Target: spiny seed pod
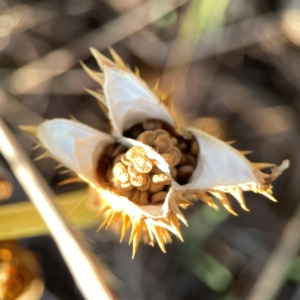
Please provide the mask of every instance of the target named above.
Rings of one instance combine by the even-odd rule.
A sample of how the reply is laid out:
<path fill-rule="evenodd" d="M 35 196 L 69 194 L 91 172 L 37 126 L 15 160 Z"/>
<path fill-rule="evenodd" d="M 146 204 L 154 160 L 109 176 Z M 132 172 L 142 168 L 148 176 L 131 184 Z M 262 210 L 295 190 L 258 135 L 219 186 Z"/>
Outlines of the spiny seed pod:
<path fill-rule="evenodd" d="M 217 208 L 211 195 L 220 201 L 228 211 L 235 214 L 225 194 L 230 194 L 238 200 L 243 209 L 247 209 L 243 196 L 243 191 L 252 191 L 264 195 L 272 200 L 272 182 L 290 165 L 287 160 L 277 167 L 272 167 L 272 174 L 266 174 L 259 170 L 271 164 L 254 164 L 247 160 L 240 152 L 224 142 L 196 128 L 178 129 L 173 117 L 165 104 L 139 77 L 138 73 L 134 74 L 113 50 L 110 50 L 115 62 L 111 61 L 94 49 L 90 49 L 103 73 L 94 72 L 83 64 L 83 67 L 90 76 L 102 86 L 104 92 L 88 91 L 104 106 L 111 124 L 112 131 L 110 135 L 99 131 L 78 122 L 62 119 L 56 119 L 44 122 L 35 130 L 37 137 L 49 153 L 56 159 L 75 172 L 94 189 L 99 197 L 98 206 L 99 214 L 103 214 L 105 219 L 99 229 L 110 226 L 115 223 L 116 228 L 122 221 L 121 242 L 131 225 L 132 229 L 129 242 L 133 244 L 133 255 L 134 257 L 141 235 L 153 246 L 155 239 L 164 253 L 165 243 L 171 240 L 170 232 L 182 239 L 178 219 L 185 224 L 188 223 L 178 207 L 185 208 L 191 204 L 187 199 L 195 200 L 200 198 L 210 206 Z M 130 180 L 123 183 L 123 175 L 122 170 L 130 176 Z M 126 148 L 119 147 L 110 153 L 109 146 L 117 144 Z M 162 182 L 154 182 L 158 176 L 171 179 Z M 115 161 L 111 154 L 121 155 L 121 159 Z M 125 167 L 118 170 L 120 161 Z M 150 184 L 147 178 L 151 178 Z"/>

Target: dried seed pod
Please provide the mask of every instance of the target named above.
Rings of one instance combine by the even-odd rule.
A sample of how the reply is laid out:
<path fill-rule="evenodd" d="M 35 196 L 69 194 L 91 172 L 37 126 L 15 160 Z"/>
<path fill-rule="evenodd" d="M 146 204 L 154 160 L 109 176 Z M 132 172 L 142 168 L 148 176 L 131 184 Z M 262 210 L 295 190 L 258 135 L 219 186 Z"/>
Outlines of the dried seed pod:
<path fill-rule="evenodd" d="M 148 238 L 153 245 L 155 237 L 161 249 L 165 252 L 164 244 L 168 239 L 168 230 L 181 238 L 180 229 L 178 219 L 187 224 L 185 219 L 179 209 L 178 204 L 186 206 L 187 202 L 183 203 L 180 197 L 184 197 L 184 193 L 199 190 L 208 204 L 213 206 L 208 194 L 212 194 L 219 199 L 227 210 L 233 212 L 224 193 L 230 193 L 245 207 L 241 199 L 242 190 L 251 190 L 264 195 L 274 200 L 271 194 L 271 183 L 282 171 L 288 167 L 289 162 L 285 161 L 279 166 L 273 169 L 271 175 L 262 173 L 257 166 L 253 165 L 240 153 L 225 143 L 201 131 L 192 128 L 180 130 L 176 128 L 174 119 L 160 98 L 152 92 L 142 80 L 127 68 L 118 57 L 115 63 L 106 58 L 94 49 L 91 50 L 101 68 L 103 75 L 88 71 L 103 87 L 103 92 L 101 96 L 97 97 L 106 108 L 111 123 L 112 137 L 77 122 L 62 120 L 45 121 L 35 131 L 38 137 L 48 151 L 55 157 L 87 181 L 97 192 L 102 200 L 98 209 L 107 213 L 105 223 L 114 220 L 118 226 L 123 217 L 122 240 L 127 229 L 132 225 L 132 235 L 130 240 L 133 244 L 133 257 L 137 248 L 140 237 L 146 227 L 148 231 Z M 170 186 L 159 185 L 151 181 L 148 194 L 153 193 L 151 201 L 157 205 L 156 210 L 150 205 L 140 205 L 141 192 L 136 187 L 130 192 L 116 192 L 120 186 L 113 186 L 109 189 L 106 182 L 99 182 L 99 176 L 95 171 L 101 162 L 100 155 L 109 144 L 115 144 L 116 140 L 127 147 L 144 149 L 144 153 L 134 154 L 122 157 L 121 161 L 128 166 L 138 157 L 148 156 L 163 173 L 167 173 L 180 162 L 182 154 L 180 149 L 186 154 L 191 154 L 202 164 L 196 164 L 196 168 L 185 185 L 181 179 L 176 183 L 172 180 Z M 135 140 L 142 131 L 147 130 L 154 130 L 156 135 L 169 134 L 171 139 L 173 134 L 178 139 L 178 147 L 174 146 L 170 152 L 164 152 L 172 162 L 168 165 L 162 155 L 142 142 Z M 131 127 L 134 134 L 128 135 L 123 133 L 130 131 Z M 185 139 L 186 147 L 179 145 Z M 152 168 L 150 176 L 157 175 Z M 170 133 L 161 128 L 170 129 Z M 197 150 L 196 146 L 201 147 L 201 151 Z M 159 188 L 161 192 L 153 192 Z M 157 122 L 149 119 L 162 120 Z M 122 196 L 127 193 L 129 198 Z"/>

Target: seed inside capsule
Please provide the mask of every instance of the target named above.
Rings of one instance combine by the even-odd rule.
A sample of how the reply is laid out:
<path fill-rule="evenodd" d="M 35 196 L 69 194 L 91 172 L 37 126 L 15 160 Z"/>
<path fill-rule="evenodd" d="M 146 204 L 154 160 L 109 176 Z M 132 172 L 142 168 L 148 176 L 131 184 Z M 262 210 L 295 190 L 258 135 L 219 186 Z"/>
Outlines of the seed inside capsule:
<path fill-rule="evenodd" d="M 161 134 L 155 139 L 154 144 L 155 147 L 159 153 L 169 152 L 172 150 L 173 146 L 173 142 L 168 134 Z"/>
<path fill-rule="evenodd" d="M 164 201 L 165 197 L 166 199 L 167 192 L 163 191 L 156 193 L 155 194 L 151 196 L 151 202 L 154 203 L 158 203 Z"/>
<path fill-rule="evenodd" d="M 127 172 L 126 167 L 120 162 L 116 164 L 113 169 L 113 176 L 119 180 L 120 182 L 124 183 L 129 181 L 129 174 Z"/>
<path fill-rule="evenodd" d="M 185 166 L 181 166 L 178 170 L 178 175 L 182 177 L 190 177 L 191 175 L 194 171 L 194 167 L 190 165 L 183 165 Z"/>
<path fill-rule="evenodd" d="M 151 146 L 153 146 L 154 141 L 156 137 L 156 133 L 155 135 L 154 131 L 148 130 L 150 131 L 146 131 L 142 133 L 138 136 L 138 141 L 142 142 L 144 144 Z"/>
<path fill-rule="evenodd" d="M 199 145 L 191 132 L 183 130 L 174 130 L 171 126 L 160 120 L 149 119 L 132 127 L 124 132 L 125 136 L 132 139 L 136 139 L 141 143 L 159 153 L 169 166 L 170 173 L 163 173 L 157 166 L 157 162 L 147 156 L 146 147 L 137 146 L 127 149 L 120 145 L 114 145 L 109 148 L 109 163 L 105 170 L 106 178 L 112 189 L 139 205 L 155 204 L 163 202 L 167 194 L 173 179 L 180 184 L 185 184 L 193 173 L 197 165 L 199 149 Z"/>
<path fill-rule="evenodd" d="M 152 193 L 155 193 L 163 190 L 164 189 L 164 185 L 163 184 L 151 182 L 149 187 L 149 191 Z"/>
<path fill-rule="evenodd" d="M 120 195 L 126 197 L 133 202 L 139 205 L 146 205 L 151 203 L 155 204 L 160 203 L 157 197 L 154 197 L 155 202 L 151 202 L 152 196 L 157 193 L 168 189 L 171 182 L 171 176 L 163 173 L 157 166 L 157 162 L 148 158 L 146 152 L 143 148 L 138 146 L 139 147 L 133 147 L 123 153 L 119 153 L 116 149 L 112 148 L 109 149 L 111 158 L 111 153 L 115 153 L 111 165 L 106 172 L 108 180 L 111 184 L 113 189 Z M 161 202 L 163 202 L 162 198 Z"/>
<path fill-rule="evenodd" d="M 134 160 L 134 167 L 138 172 L 143 173 L 148 173 L 150 172 L 152 168 L 152 164 L 150 159 L 146 158 L 142 158 L 138 157 L 138 158 Z"/>
<path fill-rule="evenodd" d="M 143 148 L 139 147 L 133 147 L 131 148 L 126 152 L 125 156 L 127 160 L 132 161 L 136 158 L 139 157 L 144 157 L 145 155 L 145 150 Z"/>
<path fill-rule="evenodd" d="M 133 186 L 138 187 L 142 187 L 146 182 L 146 178 L 147 177 L 143 176 L 143 174 L 139 174 L 134 177 L 130 177 L 130 181 Z"/>
<path fill-rule="evenodd" d="M 170 176 L 169 176 L 165 174 L 158 174 L 160 175 L 155 175 L 152 177 L 152 181 L 155 183 L 159 183 L 165 185 L 169 184 L 171 183 L 171 179 Z"/>

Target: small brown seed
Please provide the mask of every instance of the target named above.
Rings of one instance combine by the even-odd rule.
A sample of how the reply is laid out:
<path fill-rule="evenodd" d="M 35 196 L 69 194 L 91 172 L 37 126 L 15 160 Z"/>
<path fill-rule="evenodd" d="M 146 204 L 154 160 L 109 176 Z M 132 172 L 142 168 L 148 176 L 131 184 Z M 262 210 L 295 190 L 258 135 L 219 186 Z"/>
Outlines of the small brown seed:
<path fill-rule="evenodd" d="M 159 153 L 164 153 L 169 152 L 171 151 L 173 147 L 173 143 L 169 135 L 165 134 L 161 134 L 155 139 L 154 144 L 154 145 L 156 149 Z"/>
<path fill-rule="evenodd" d="M 137 170 L 135 168 L 133 163 L 131 163 L 128 167 L 128 169 L 127 169 L 130 176 L 133 177 L 137 177 L 139 174 Z"/>
<path fill-rule="evenodd" d="M 128 174 L 126 166 L 119 162 L 113 168 L 112 172 L 112 176 L 116 179 L 121 182 L 125 182 L 129 181 L 129 174 Z"/>
<path fill-rule="evenodd" d="M 178 168 L 178 176 L 182 177 L 183 178 L 187 178 L 191 176 L 194 171 L 194 167 L 190 165 L 185 165 Z"/>
<path fill-rule="evenodd" d="M 137 147 L 133 147 L 128 150 L 125 155 L 126 159 L 130 160 L 128 161 L 133 161 L 134 159 L 138 157 L 142 157 L 146 155 L 145 150 L 141 147 L 135 146 Z"/>
<path fill-rule="evenodd" d="M 133 163 L 136 170 L 141 173 L 149 173 L 152 169 L 152 165 L 151 160 L 147 157 L 141 158 L 139 157 L 134 160 L 134 163 Z"/>
<path fill-rule="evenodd" d="M 159 183 L 154 183 L 151 181 L 149 188 L 149 190 L 153 193 L 159 192 L 159 191 L 163 190 L 164 186 L 163 184 Z"/>
<path fill-rule="evenodd" d="M 152 130 L 157 129 L 162 127 L 162 123 L 160 121 L 156 120 L 147 120 L 143 122 L 143 126 L 144 130 Z"/>
<path fill-rule="evenodd" d="M 124 191 L 123 189 L 118 191 L 118 193 L 122 196 L 127 197 L 130 201 L 131 199 L 131 202 L 134 195 L 135 191 L 134 187 L 132 190 L 128 191 Z"/>
<path fill-rule="evenodd" d="M 122 183 L 121 182 L 120 186 L 123 190 L 124 191 L 128 191 L 126 192 L 131 191 L 132 191 L 134 187 L 129 180 L 128 182 Z"/>
<path fill-rule="evenodd" d="M 170 173 L 172 177 L 172 178 L 176 178 L 177 176 L 177 169 L 174 167 L 170 169 Z"/>
<path fill-rule="evenodd" d="M 171 138 L 171 139 L 174 146 L 176 146 L 178 144 L 178 140 L 174 137 Z"/>
<path fill-rule="evenodd" d="M 149 203 L 149 197 L 148 192 L 141 192 L 139 199 L 139 204 L 144 205 L 150 204 Z"/>
<path fill-rule="evenodd" d="M 171 179 L 170 176 L 169 176 L 165 174 L 160 174 L 158 175 L 154 175 L 152 178 L 152 182 L 155 183 L 164 184 L 162 185 L 167 185 L 171 183 Z"/>
<path fill-rule="evenodd" d="M 181 155 L 181 159 L 180 160 L 179 165 L 184 165 L 186 163 L 186 159 L 185 155 Z"/>
<path fill-rule="evenodd" d="M 175 147 L 172 148 L 171 153 L 175 156 L 175 160 L 174 165 L 176 165 L 180 162 L 182 154 L 182 153 L 179 148 L 175 146 Z"/>
<path fill-rule="evenodd" d="M 155 135 L 158 136 L 164 134 L 168 135 L 169 137 L 169 133 L 165 130 L 163 129 L 158 129 L 154 130 Z"/>
<path fill-rule="evenodd" d="M 126 158 L 126 157 L 124 153 L 121 157 L 121 162 L 126 165 L 129 166 L 131 163 L 131 161 Z"/>
<path fill-rule="evenodd" d="M 187 147 L 187 146 L 186 142 L 182 142 L 178 143 L 177 147 L 182 151 L 184 151 Z"/>
<path fill-rule="evenodd" d="M 190 154 L 186 154 L 185 156 L 186 164 L 191 165 L 194 167 L 196 167 L 197 162 L 194 156 Z"/>
<path fill-rule="evenodd" d="M 138 136 L 137 140 L 143 143 L 144 144 L 148 145 L 152 147 L 155 139 L 156 137 L 155 133 L 153 132 L 155 131 L 146 131 L 142 133 Z"/>
<path fill-rule="evenodd" d="M 197 141 L 194 139 L 191 145 L 190 152 L 192 155 L 196 156 L 198 155 L 199 147 Z"/>
<path fill-rule="evenodd" d="M 139 190 L 135 190 L 133 193 L 133 195 L 131 199 L 131 201 L 137 204 L 139 203 L 139 200 L 141 192 Z"/>
<path fill-rule="evenodd" d="M 147 175 L 145 175 L 146 181 L 145 179 L 145 183 L 141 186 L 137 187 L 139 190 L 143 192 L 149 190 L 150 184 L 151 184 L 151 180 L 149 176 Z"/>
<path fill-rule="evenodd" d="M 172 153 L 164 153 L 160 155 L 164 158 L 164 159 L 169 165 L 170 167 L 174 167 L 176 164 L 175 163 L 177 160 L 174 154 Z"/>
<path fill-rule="evenodd" d="M 167 192 L 163 191 L 156 193 L 155 194 L 151 196 L 151 201 L 152 203 L 156 203 L 163 202 L 164 201 L 167 194 Z"/>
<path fill-rule="evenodd" d="M 130 180 L 131 184 L 135 186 L 135 187 L 139 187 L 144 185 L 146 182 L 146 178 L 145 174 L 138 174 L 138 175 L 134 177 L 130 177 Z"/>

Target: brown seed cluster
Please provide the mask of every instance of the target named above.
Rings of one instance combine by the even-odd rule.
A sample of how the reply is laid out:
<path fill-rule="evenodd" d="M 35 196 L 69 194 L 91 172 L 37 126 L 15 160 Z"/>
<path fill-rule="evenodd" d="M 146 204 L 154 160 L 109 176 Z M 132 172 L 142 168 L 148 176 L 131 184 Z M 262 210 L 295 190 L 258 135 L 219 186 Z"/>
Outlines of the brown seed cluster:
<path fill-rule="evenodd" d="M 195 138 L 190 132 L 182 130 L 180 131 L 176 131 L 168 125 L 162 121 L 153 119 L 149 119 L 140 124 L 134 126 L 129 130 L 125 132 L 125 136 L 127 136 L 137 140 L 155 149 L 166 161 L 170 167 L 171 176 L 180 184 L 185 184 L 194 171 L 197 164 L 198 154 L 198 144 Z"/>
<path fill-rule="evenodd" d="M 124 133 L 125 136 L 135 139 L 150 147 L 161 155 L 169 165 L 171 176 L 162 172 L 157 166 L 157 162 L 152 160 L 146 155 L 146 151 L 141 147 L 133 147 L 128 149 L 121 145 L 117 144 L 112 145 L 107 148 L 103 157 L 99 160 L 98 173 L 102 185 L 106 183 L 108 188 L 112 188 L 118 194 L 126 197 L 136 204 L 143 205 L 160 203 L 164 201 L 173 178 L 180 184 L 186 183 L 196 167 L 198 154 L 198 143 L 190 132 L 178 132 L 164 122 L 157 120 L 146 120 L 145 122 L 134 126 Z"/>
<path fill-rule="evenodd" d="M 133 147 L 126 151 L 125 147 L 115 144 L 113 149 L 110 147 L 106 152 L 111 154 L 109 155 L 113 163 L 108 165 L 106 172 L 106 178 L 112 188 L 119 194 L 126 197 L 135 203 L 142 205 L 162 203 L 166 196 L 168 188 L 171 182 L 171 178 L 169 175 L 165 175 L 156 165 L 156 161 L 149 159 L 145 151 L 142 147 Z"/>

